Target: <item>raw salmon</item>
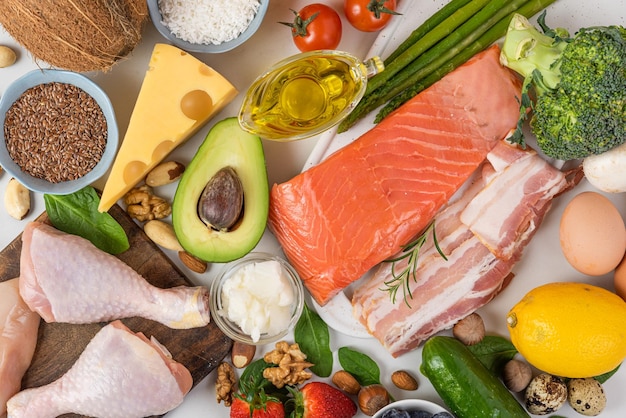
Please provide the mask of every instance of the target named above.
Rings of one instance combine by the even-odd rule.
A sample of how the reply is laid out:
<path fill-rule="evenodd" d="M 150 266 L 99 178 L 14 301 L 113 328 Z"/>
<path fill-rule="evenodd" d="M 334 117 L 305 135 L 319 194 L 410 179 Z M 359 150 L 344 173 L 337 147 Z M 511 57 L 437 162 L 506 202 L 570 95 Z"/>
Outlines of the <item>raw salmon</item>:
<path fill-rule="evenodd" d="M 374 266 L 397 252 L 427 225 L 436 213 L 484 160 L 488 152 L 516 126 L 519 114 L 520 81 L 513 73 L 499 64 L 499 47 L 493 46 L 477 55 L 405 104 L 380 123 L 350 144 L 331 155 L 325 161 L 284 183 L 273 186 L 270 196 L 269 226 L 279 241 L 286 255 L 299 274 L 309 292 L 320 305 L 324 305 L 335 295 Z"/>

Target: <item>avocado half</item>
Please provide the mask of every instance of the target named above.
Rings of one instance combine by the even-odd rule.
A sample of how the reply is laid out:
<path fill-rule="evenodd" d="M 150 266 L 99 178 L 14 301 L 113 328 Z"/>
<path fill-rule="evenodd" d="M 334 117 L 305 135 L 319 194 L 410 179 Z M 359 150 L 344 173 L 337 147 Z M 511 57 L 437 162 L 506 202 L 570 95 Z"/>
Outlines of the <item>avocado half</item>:
<path fill-rule="evenodd" d="M 266 227 L 269 208 L 269 188 L 264 151 L 260 137 L 249 133 L 243 130 L 234 116 L 218 122 L 212 127 L 179 181 L 172 205 L 173 226 L 178 240 L 184 249 L 191 254 L 208 262 L 228 262 L 242 257 L 251 251 L 261 239 Z M 198 212 L 198 202 L 206 186 L 216 173 L 227 166 L 233 168 L 241 181 L 243 192 L 243 210 L 240 218 L 233 228 L 226 230 L 217 230 L 206 225 L 201 219 Z"/>

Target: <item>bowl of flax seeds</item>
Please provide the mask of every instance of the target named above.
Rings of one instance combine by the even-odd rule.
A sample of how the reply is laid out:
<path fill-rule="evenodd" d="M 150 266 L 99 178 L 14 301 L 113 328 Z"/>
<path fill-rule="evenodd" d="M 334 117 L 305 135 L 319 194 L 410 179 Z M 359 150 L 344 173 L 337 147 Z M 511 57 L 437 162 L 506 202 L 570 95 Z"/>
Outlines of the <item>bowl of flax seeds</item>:
<path fill-rule="evenodd" d="M 0 165 L 12 176 L 30 190 L 48 194 L 70 194 L 92 183 L 104 175 L 112 163 L 117 151 L 119 136 L 114 110 L 107 95 L 98 85 L 88 78 L 75 72 L 60 70 L 34 70 L 14 81 L 0 99 Z"/>

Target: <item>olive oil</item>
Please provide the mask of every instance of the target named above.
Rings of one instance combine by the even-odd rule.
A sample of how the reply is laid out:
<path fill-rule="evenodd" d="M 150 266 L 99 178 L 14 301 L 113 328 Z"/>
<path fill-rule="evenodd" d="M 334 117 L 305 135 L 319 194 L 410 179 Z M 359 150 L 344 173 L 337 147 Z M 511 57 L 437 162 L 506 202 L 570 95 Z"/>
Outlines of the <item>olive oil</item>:
<path fill-rule="evenodd" d="M 347 53 L 335 51 L 316 51 L 296 55 L 280 62 L 256 80 L 251 86 L 242 105 L 239 118 L 242 128 L 267 139 L 287 141 L 311 136 L 330 128 L 346 116 L 356 105 L 363 95 L 368 77 L 382 70 L 382 63 L 377 57 L 364 62 Z"/>

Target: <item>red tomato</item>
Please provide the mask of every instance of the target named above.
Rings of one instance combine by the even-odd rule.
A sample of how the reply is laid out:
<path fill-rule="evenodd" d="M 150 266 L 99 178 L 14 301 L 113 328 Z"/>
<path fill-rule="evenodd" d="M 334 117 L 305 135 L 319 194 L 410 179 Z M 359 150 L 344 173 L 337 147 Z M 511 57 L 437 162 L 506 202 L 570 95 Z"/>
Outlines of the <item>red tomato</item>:
<path fill-rule="evenodd" d="M 346 17 L 350 24 L 360 31 L 373 32 L 380 30 L 387 25 L 392 16 L 400 13 L 396 13 L 396 0 L 344 0 L 344 10 Z"/>
<path fill-rule="evenodd" d="M 341 20 L 337 12 L 332 8 L 326 5 L 318 3 L 314 3 L 304 7 L 298 12 L 293 11 L 295 15 L 295 20 L 291 23 L 280 22 L 291 27 L 294 42 L 297 48 L 303 52 L 322 49 L 336 49 L 341 39 L 342 33 L 342 25 Z"/>

